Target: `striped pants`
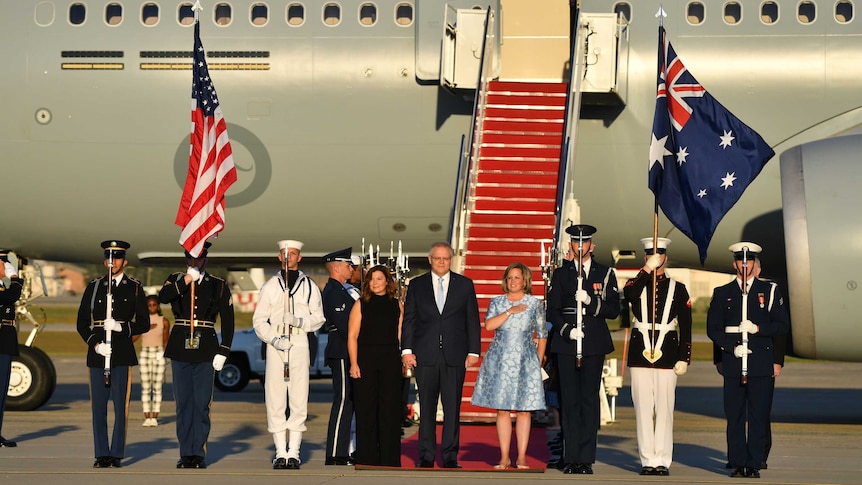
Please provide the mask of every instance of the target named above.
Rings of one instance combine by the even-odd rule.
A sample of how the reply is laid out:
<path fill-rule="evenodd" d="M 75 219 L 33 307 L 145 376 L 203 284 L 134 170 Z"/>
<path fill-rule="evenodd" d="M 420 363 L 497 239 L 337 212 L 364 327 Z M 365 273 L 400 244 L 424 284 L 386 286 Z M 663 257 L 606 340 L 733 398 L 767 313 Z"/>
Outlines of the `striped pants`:
<path fill-rule="evenodd" d="M 161 346 L 157 347 L 142 347 L 139 359 L 139 365 L 141 376 L 143 413 L 159 413 L 162 400 L 162 390 L 165 372 L 165 358 L 157 359 L 156 354 L 164 349 Z"/>

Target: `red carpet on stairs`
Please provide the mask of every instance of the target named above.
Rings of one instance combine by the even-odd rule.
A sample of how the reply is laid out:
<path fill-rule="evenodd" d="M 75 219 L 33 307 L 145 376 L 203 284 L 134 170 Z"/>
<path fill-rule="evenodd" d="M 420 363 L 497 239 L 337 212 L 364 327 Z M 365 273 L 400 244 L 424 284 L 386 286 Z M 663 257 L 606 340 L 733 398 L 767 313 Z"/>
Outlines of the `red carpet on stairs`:
<path fill-rule="evenodd" d="M 500 454 L 496 428 L 495 424 L 471 425 L 462 424 L 460 428 L 460 448 L 458 460 L 465 471 L 498 471 L 493 469 L 493 465 L 499 463 Z M 502 472 L 520 471 L 543 472 L 550 457 L 546 442 L 547 436 L 545 429 L 540 427 L 532 427 L 527 454 L 527 463 L 531 468 L 527 470 L 518 470 L 514 467 Z M 418 463 L 418 430 L 411 436 L 402 441 L 402 451 L 401 464 L 402 468 L 415 468 Z M 440 457 L 440 443 L 442 432 L 442 425 L 437 425 L 437 431 L 438 455 L 434 470 L 451 470 L 442 468 L 442 461 Z M 513 428 L 513 434 L 510 449 L 510 460 L 514 466 L 517 455 L 516 441 Z M 427 471 L 428 469 L 416 469 Z"/>

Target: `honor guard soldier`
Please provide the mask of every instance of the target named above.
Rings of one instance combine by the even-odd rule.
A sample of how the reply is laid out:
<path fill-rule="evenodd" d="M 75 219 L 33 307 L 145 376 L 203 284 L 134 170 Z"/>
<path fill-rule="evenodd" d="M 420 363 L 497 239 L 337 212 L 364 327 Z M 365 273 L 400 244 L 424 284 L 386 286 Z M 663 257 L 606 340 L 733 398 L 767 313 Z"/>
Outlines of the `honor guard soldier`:
<path fill-rule="evenodd" d="M 594 260 L 591 253 L 594 247 L 591 239 L 597 228 L 587 225 L 573 225 L 565 230 L 571 237 L 570 245 L 575 257 L 572 264 L 565 264 L 554 271 L 547 297 L 547 320 L 552 322 L 554 337 L 551 341 L 551 351 L 557 358 L 561 404 L 563 447 L 561 461 L 564 465 L 561 470 L 567 474 L 593 474 L 592 465 L 595 461 L 600 412 L 599 394 L 605 357 L 614 347 L 606 321 L 617 317 L 620 310 L 620 301 L 615 274 L 607 267 Z"/>
<path fill-rule="evenodd" d="M 10 383 L 12 358 L 19 355 L 15 305 L 21 295 L 23 287 L 23 279 L 19 278 L 17 269 L 8 259 L 9 250 L 0 250 L 0 319 L 2 323 L 0 327 L 0 390 L 2 394 L 0 398 L 0 432 L 2 427 L 8 388 Z M 17 447 L 17 442 L 5 439 L 0 433 L 0 447 Z M 9 278 L 9 284 L 5 283 L 5 278 Z"/>
<path fill-rule="evenodd" d="M 654 248 L 654 238 L 642 238 L 641 242 L 645 250 L 645 265 L 624 287 L 625 299 L 630 302 L 634 318 L 627 359 L 631 372 L 631 391 L 635 412 L 639 454 L 642 466 L 641 475 L 669 475 L 673 449 L 673 418 L 677 377 L 686 373 L 691 357 L 691 331 L 692 323 L 690 298 L 685 286 L 665 274 L 667 259 L 666 251 L 671 239 L 658 238 Z M 653 291 L 653 280 L 658 288 L 656 296 Z"/>
<path fill-rule="evenodd" d="M 303 243 L 293 240 L 282 240 L 277 243 L 279 250 L 278 260 L 283 264 L 283 270 L 266 282 L 261 288 L 258 302 L 253 317 L 253 324 L 256 335 L 266 344 L 266 372 L 264 384 L 268 431 L 272 433 L 276 451 L 273 469 L 300 469 L 300 447 L 308 411 L 309 371 L 310 365 L 307 333 L 316 331 L 324 324 L 324 317 L 320 291 L 316 283 L 298 268 Z"/>
<path fill-rule="evenodd" d="M 83 294 L 77 317 L 77 330 L 88 347 L 87 360 L 91 401 L 93 430 L 96 459 L 93 466 L 97 468 L 120 467 L 124 456 L 127 428 L 128 408 L 130 397 L 132 367 L 138 364 L 132 338 L 149 330 L 149 318 L 146 305 L 146 297 L 140 282 L 124 274 L 124 269 L 127 265 L 126 252 L 131 244 L 117 239 L 101 242 L 107 274 L 90 282 Z M 108 420 L 107 416 L 109 399 L 113 403 L 114 421 L 112 438 L 109 447 L 107 431 Z"/>
<path fill-rule="evenodd" d="M 354 303 L 360 296 L 359 290 L 349 283 L 354 272 L 355 266 L 351 258 L 352 248 L 347 248 L 327 254 L 323 257 L 329 278 L 322 292 L 323 310 L 326 321 L 325 325 L 328 332 L 328 339 L 325 351 L 326 365 L 332 369 L 333 398 L 327 434 L 325 465 L 353 465 L 354 461 L 350 454 L 351 423 L 354 415 L 353 392 L 352 380 L 349 375 L 349 357 L 347 348 L 348 318 Z"/>
<path fill-rule="evenodd" d="M 756 279 L 756 262 L 762 247 L 750 242 L 740 242 L 730 246 L 737 277 L 731 282 L 714 290 L 707 317 L 707 334 L 721 350 L 721 365 L 724 382 L 724 406 L 727 422 L 728 459 L 733 470 L 730 477 L 759 478 L 765 450 L 767 426 L 770 411 L 772 382 L 774 371 L 774 353 L 773 338 L 786 335 L 789 330 L 789 321 L 783 297 L 776 284 Z"/>
<path fill-rule="evenodd" d="M 171 305 L 175 319 L 164 355 L 172 360 L 173 387 L 176 403 L 176 425 L 181 457 L 176 468 L 206 468 L 206 446 L 211 427 L 210 408 L 213 392 L 214 371 L 220 371 L 229 355 L 234 333 L 234 312 L 230 290 L 225 280 L 205 272 L 208 250 L 212 243 L 206 242 L 202 253 L 196 258 L 185 251 L 187 270 L 170 275 L 159 292 L 159 302 Z M 218 341 L 215 325 L 217 317 L 220 323 L 221 342 Z"/>

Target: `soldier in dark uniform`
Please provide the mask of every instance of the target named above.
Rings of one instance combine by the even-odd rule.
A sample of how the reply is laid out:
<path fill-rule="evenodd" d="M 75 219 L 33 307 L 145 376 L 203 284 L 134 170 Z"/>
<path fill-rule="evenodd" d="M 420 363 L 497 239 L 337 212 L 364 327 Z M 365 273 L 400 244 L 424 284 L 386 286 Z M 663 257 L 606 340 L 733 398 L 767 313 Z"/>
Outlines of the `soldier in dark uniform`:
<path fill-rule="evenodd" d="M 640 240 L 645 249 L 646 263 L 636 276 L 627 282 L 624 289 L 625 299 L 630 302 L 634 317 L 627 359 L 631 372 L 631 390 L 635 411 L 639 453 L 642 466 L 641 475 L 669 475 L 673 449 L 673 417 L 677 376 L 685 374 L 691 358 L 691 303 L 686 287 L 665 274 L 667 248 L 671 241 L 666 238 L 658 238 L 655 251 L 653 238 L 645 238 Z M 658 290 L 655 307 L 655 321 L 653 325 L 653 271 L 655 273 Z"/>
<path fill-rule="evenodd" d="M 170 334 L 165 356 L 172 360 L 173 387 L 176 401 L 177 431 L 181 457 L 176 468 L 206 468 L 206 445 L 211 426 L 209 414 L 213 391 L 214 371 L 221 370 L 229 354 L 234 332 L 234 314 L 230 290 L 224 279 L 206 273 L 207 252 L 212 243 L 206 242 L 202 254 L 196 258 L 185 252 L 187 271 L 175 273 L 168 277 L 159 293 L 159 301 L 164 304 L 170 304 L 176 320 Z M 221 343 L 217 339 L 215 324 L 217 317 L 220 321 Z M 191 304 L 193 292 L 195 304 L 193 313 Z"/>
<path fill-rule="evenodd" d="M 77 317 L 77 330 L 88 347 L 87 360 L 92 410 L 95 453 L 96 459 L 93 466 L 98 468 L 119 467 L 124 456 L 127 429 L 128 407 L 130 396 L 132 367 L 138 364 L 132 338 L 149 330 L 149 317 L 146 304 L 146 296 L 140 282 L 124 274 L 124 269 L 127 264 L 126 251 L 131 245 L 127 242 L 115 240 L 101 242 L 105 258 L 104 263 L 111 275 L 110 279 L 105 275 L 90 282 L 83 294 Z M 113 402 L 114 422 L 112 438 L 109 447 L 107 431 L 108 400 Z M 110 371 L 106 370 L 106 358 L 110 358 Z M 109 289 L 111 304 L 110 314 L 108 313 Z"/>
<path fill-rule="evenodd" d="M 724 383 L 724 405 L 727 422 L 728 457 L 733 470 L 731 477 L 759 478 L 765 450 L 767 423 L 770 411 L 774 367 L 773 338 L 785 335 L 789 329 L 789 320 L 783 298 L 775 283 L 769 283 L 755 278 L 755 260 L 761 251 L 761 247 L 748 241 L 731 245 L 737 277 L 731 282 L 714 290 L 707 317 L 707 334 L 722 349 L 721 360 Z M 747 372 L 743 380 L 743 356 L 747 356 Z"/>
<path fill-rule="evenodd" d="M 12 357 L 19 356 L 18 345 L 17 327 L 15 322 L 16 312 L 15 303 L 21 297 L 23 280 L 18 277 L 18 272 L 15 266 L 8 261 L 8 250 L 0 250 L 0 279 L 9 278 L 11 283 L 7 286 L 0 280 L 0 394 L 0 432 L 2 427 L 8 388 L 10 383 Z M 0 433 L 0 447 L 17 447 L 17 442 L 5 439 Z"/>
<path fill-rule="evenodd" d="M 573 225 L 565 230 L 571 237 L 571 247 L 575 254 L 574 264 L 566 264 L 554 271 L 547 299 L 547 320 L 551 322 L 555 334 L 551 344 L 551 353 L 556 354 L 559 376 L 563 441 L 562 462 L 566 464 L 562 469 L 565 474 L 593 474 L 592 465 L 595 461 L 600 412 L 599 393 L 605 356 L 615 349 L 605 320 L 618 317 L 620 308 L 616 277 L 609 268 L 593 260 L 591 254 L 593 247 L 591 238 L 597 228 L 586 225 Z M 582 359 L 577 358 L 577 340 L 582 339 Z M 582 325 L 578 326 L 577 309 L 582 308 Z M 578 274 L 583 267 L 582 286 L 578 286 Z"/>
<path fill-rule="evenodd" d="M 347 347 L 348 318 L 354 303 L 359 296 L 359 291 L 349 283 L 355 268 L 351 259 L 352 247 L 326 254 L 323 261 L 330 276 L 322 293 L 323 310 L 326 321 L 325 325 L 328 331 L 328 339 L 325 351 L 326 365 L 332 369 L 333 398 L 327 435 L 325 465 L 353 465 L 354 461 L 350 454 L 351 423 L 354 415 L 352 380 L 349 375 L 349 358 Z"/>

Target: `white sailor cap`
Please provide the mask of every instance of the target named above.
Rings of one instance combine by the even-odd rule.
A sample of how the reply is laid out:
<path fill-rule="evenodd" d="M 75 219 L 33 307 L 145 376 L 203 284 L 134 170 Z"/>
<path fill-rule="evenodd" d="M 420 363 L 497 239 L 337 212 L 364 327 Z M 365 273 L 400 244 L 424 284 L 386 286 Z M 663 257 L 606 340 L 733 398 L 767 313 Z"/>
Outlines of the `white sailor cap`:
<path fill-rule="evenodd" d="M 666 254 L 667 248 L 671 242 L 671 240 L 667 238 L 663 238 L 659 237 L 657 240 L 657 245 L 656 245 L 658 254 Z M 640 239 L 641 244 L 644 246 L 645 254 L 650 255 L 654 254 L 653 247 L 653 239 L 654 238 L 650 237 Z"/>
<path fill-rule="evenodd" d="M 731 245 L 729 249 L 734 255 L 734 260 L 742 260 L 744 253 L 748 253 L 744 256 L 748 259 L 756 259 L 762 251 L 761 246 L 751 242 L 740 242 Z"/>
<path fill-rule="evenodd" d="M 295 249 L 301 251 L 304 244 L 302 242 L 295 240 L 282 240 L 277 243 L 280 251 L 290 249 Z"/>
<path fill-rule="evenodd" d="M 350 255 L 351 263 L 354 266 L 359 266 L 362 264 L 362 260 L 361 256 L 354 253 Z"/>

